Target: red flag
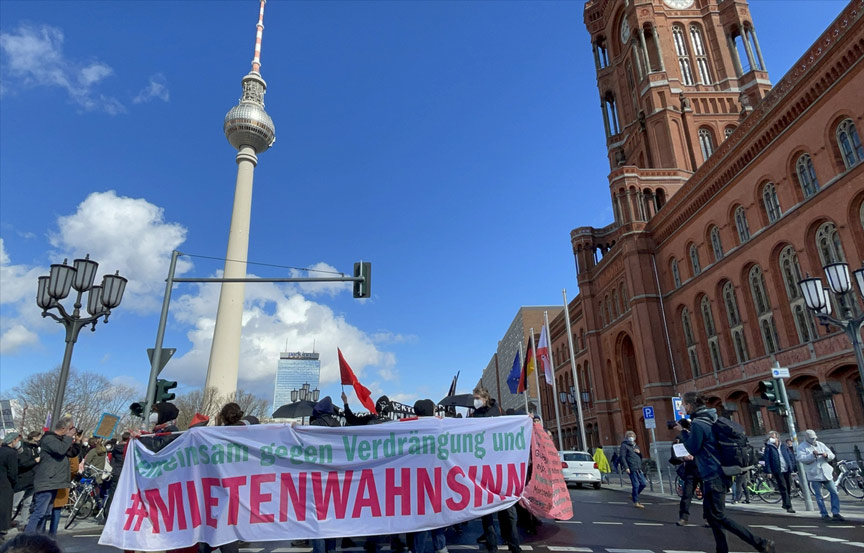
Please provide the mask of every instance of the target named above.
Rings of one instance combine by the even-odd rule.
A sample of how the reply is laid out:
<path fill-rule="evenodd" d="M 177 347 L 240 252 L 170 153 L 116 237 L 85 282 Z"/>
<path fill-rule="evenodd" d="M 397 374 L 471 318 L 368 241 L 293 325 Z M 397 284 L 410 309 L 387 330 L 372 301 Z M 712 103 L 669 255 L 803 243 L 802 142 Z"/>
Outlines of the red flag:
<path fill-rule="evenodd" d="M 526 391 L 528 387 L 528 381 L 527 379 L 531 372 L 535 371 L 535 361 L 532 348 L 529 348 L 526 354 L 525 361 L 524 361 L 517 390 L 517 393 L 522 393 Z"/>
<path fill-rule="evenodd" d="M 364 387 L 359 381 L 351 368 L 345 360 L 341 351 L 341 349 L 337 348 L 339 362 L 341 381 L 342 385 L 352 385 L 358 398 L 362 405 L 368 409 L 373 414 L 377 414 L 375 404 L 371 398 L 371 393 L 368 388 Z"/>

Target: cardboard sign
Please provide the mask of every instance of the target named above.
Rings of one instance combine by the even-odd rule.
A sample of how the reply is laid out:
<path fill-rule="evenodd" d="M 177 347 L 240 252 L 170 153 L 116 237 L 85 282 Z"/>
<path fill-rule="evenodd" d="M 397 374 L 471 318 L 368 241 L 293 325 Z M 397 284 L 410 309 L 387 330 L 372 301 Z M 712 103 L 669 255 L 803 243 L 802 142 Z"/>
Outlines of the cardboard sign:
<path fill-rule="evenodd" d="M 573 516 L 572 503 L 567 486 L 562 473 L 562 462 L 558 452 L 552 440 L 539 423 L 535 423 L 532 435 L 531 453 L 532 469 L 532 475 L 525 488 L 521 504 L 533 514 L 538 517 L 560 520 L 570 520 Z"/>
<path fill-rule="evenodd" d="M 110 439 L 113 434 L 120 419 L 120 417 L 116 415 L 108 413 L 103 413 L 96 428 L 93 433 L 94 436 L 106 439 Z"/>

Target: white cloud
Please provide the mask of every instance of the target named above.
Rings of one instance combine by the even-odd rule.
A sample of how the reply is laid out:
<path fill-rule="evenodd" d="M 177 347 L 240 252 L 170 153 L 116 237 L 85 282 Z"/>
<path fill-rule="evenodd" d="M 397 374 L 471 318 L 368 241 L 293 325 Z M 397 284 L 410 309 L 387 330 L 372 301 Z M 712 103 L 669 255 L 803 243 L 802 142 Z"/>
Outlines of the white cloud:
<path fill-rule="evenodd" d="M 278 353 L 283 350 L 287 339 L 289 350 L 311 351 L 314 343 L 317 351 L 321 352 L 321 387 L 338 381 L 339 375 L 336 347 L 341 348 L 347 360 L 362 382 L 364 374 L 369 378 L 367 368 L 392 369 L 395 365 L 395 355 L 379 350 L 368 335 L 348 322 L 328 306 L 312 301 L 299 292 L 297 287 L 263 283 L 246 285 L 246 296 L 241 344 L 240 387 L 266 395 L 271 394 L 278 361 Z M 172 378 L 180 378 L 188 385 L 202 385 L 206 374 L 220 289 L 220 285 L 202 284 L 195 293 L 181 296 L 173 305 L 172 312 L 177 319 L 193 326 L 187 335 L 193 345 L 192 349 L 181 357 L 173 359 L 169 368 Z"/>
<path fill-rule="evenodd" d="M 57 332 L 59 328 L 42 318 L 35 301 L 38 276 L 49 273 L 47 268 L 13 264 L 5 248 L 4 238 L 0 238 L 0 304 L 4 308 L 0 321 L 0 354 L 12 354 L 24 347 L 39 342 L 38 332 Z"/>
<path fill-rule="evenodd" d="M 300 283 L 297 285 L 300 291 L 312 296 L 326 295 L 333 297 L 342 292 L 352 290 L 352 282 L 310 282 L 308 283 Z M 323 262 L 319 262 L 307 268 L 314 270 L 310 272 L 291 269 L 291 277 L 327 277 L 350 276 L 342 273 L 332 266 Z"/>
<path fill-rule="evenodd" d="M 9 354 L 14 353 L 22 347 L 29 344 L 38 343 L 38 335 L 21 324 L 16 324 L 0 332 L 0 354 Z"/>
<path fill-rule="evenodd" d="M 158 73 L 150 76 L 148 85 L 139 92 L 133 99 L 133 103 L 145 103 L 154 99 L 158 99 L 164 102 L 169 102 L 170 98 L 170 94 L 167 85 L 167 80 L 163 74 Z"/>
<path fill-rule="evenodd" d="M 72 215 L 59 217 L 57 222 L 58 230 L 50 235 L 51 244 L 57 249 L 56 256 L 72 259 L 88 253 L 99 265 L 97 280 L 103 275 L 117 271 L 129 280 L 121 307 L 145 313 L 155 311 L 159 308 L 172 251 L 185 241 L 187 230 L 181 224 L 165 221 L 163 209 L 143 199 L 119 196 L 113 191 L 91 193 Z M 175 275 L 180 276 L 191 268 L 192 264 L 181 257 L 178 261 Z"/>
<path fill-rule="evenodd" d="M 379 331 L 371 335 L 371 339 L 377 344 L 393 344 L 414 343 L 420 339 L 417 335 L 411 334 L 404 335 L 387 331 Z"/>
<path fill-rule="evenodd" d="M 99 93 L 95 89 L 100 83 L 113 74 L 113 68 L 100 61 L 82 62 L 78 60 L 67 58 L 63 52 L 64 35 L 61 29 L 48 25 L 34 26 L 22 24 L 12 32 L 0 32 L 0 49 L 4 55 L 4 66 L 8 77 L 4 78 L 3 92 L 7 93 L 20 87 L 33 87 L 37 86 L 58 87 L 65 90 L 70 100 L 85 111 L 103 111 L 112 115 L 125 112 L 125 106 L 115 98 Z"/>
<path fill-rule="evenodd" d="M 24 300 L 32 300 L 35 307 L 36 286 L 38 275 L 47 274 L 47 269 L 22 265 L 13 265 L 5 247 L 4 239 L 0 237 L 0 304 L 9 304 L 18 303 Z"/>

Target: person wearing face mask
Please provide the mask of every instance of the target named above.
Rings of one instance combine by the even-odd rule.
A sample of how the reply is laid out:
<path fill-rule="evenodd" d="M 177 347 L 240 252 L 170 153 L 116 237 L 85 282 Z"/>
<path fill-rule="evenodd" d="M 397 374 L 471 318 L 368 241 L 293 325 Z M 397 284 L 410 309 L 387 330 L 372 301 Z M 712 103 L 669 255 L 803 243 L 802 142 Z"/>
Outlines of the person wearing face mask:
<path fill-rule="evenodd" d="M 817 433 L 809 428 L 805 433 L 805 442 L 799 445 L 797 458 L 804 466 L 807 481 L 811 484 L 821 516 L 823 521 L 843 522 L 845 518 L 840 515 L 839 496 L 833 480 L 833 469 L 829 463 L 835 458 L 834 453 L 823 443 L 817 440 Z M 822 497 L 821 490 L 823 486 L 829 491 L 831 512 L 833 516 L 829 516 Z"/>
<path fill-rule="evenodd" d="M 17 431 L 7 432 L 0 447 L 0 535 L 4 535 L 12 526 L 12 512 L 14 491 L 18 476 L 18 450 L 21 446 L 21 436 Z"/>
<path fill-rule="evenodd" d="M 710 408 L 706 405 L 704 396 L 694 391 L 684 393 L 682 398 L 686 413 L 691 417 L 690 429 L 684 429 L 681 435 L 684 446 L 694 458 L 703 482 L 703 508 L 715 541 L 716 553 L 729 553 L 725 531 L 731 532 L 759 552 L 775 553 L 776 549 L 774 541 L 753 534 L 749 528 L 728 517 L 725 511 L 726 493 L 729 487 L 729 480 L 723 471 L 719 459 L 720 445 L 714 433 L 714 425 L 718 419 L 716 409 Z"/>
<path fill-rule="evenodd" d="M 22 439 L 21 445 L 18 451 L 18 479 L 15 488 L 15 492 L 13 504 L 14 511 L 13 516 L 14 521 L 24 508 L 32 505 L 33 486 L 36 469 L 39 462 L 39 449 L 38 442 L 41 432 L 37 431 L 31 431 L 27 436 L 26 440 Z"/>
<path fill-rule="evenodd" d="M 37 467 L 34 479 L 34 504 L 25 532 L 34 532 L 41 525 L 44 518 L 50 517 L 58 490 L 70 488 L 70 457 L 78 456 L 79 448 L 75 443 L 76 430 L 70 417 L 65 417 L 55 422 L 53 432 L 46 432 L 40 442 L 40 461 Z"/>
<path fill-rule="evenodd" d="M 639 501 L 639 496 L 647 485 L 647 481 L 642 470 L 642 458 L 641 451 L 636 442 L 636 436 L 634 431 L 626 431 L 625 438 L 619 449 L 619 461 L 630 478 L 632 489 L 631 497 L 634 506 L 638 508 L 645 508 L 643 504 Z"/>
<path fill-rule="evenodd" d="M 521 553 L 522 549 L 519 542 L 519 537 L 516 527 L 517 515 L 515 505 L 497 512 L 502 539 L 507 543 L 510 553 Z M 486 388 L 479 386 L 473 390 L 474 411 L 470 416 L 474 418 L 481 418 L 499 416 L 504 414 Z M 484 546 L 487 553 L 498 553 L 498 540 L 495 529 L 493 514 L 481 516 L 483 531 L 482 542 L 478 541 Z"/>
<path fill-rule="evenodd" d="M 143 445 L 154 452 L 158 452 L 178 437 L 176 433 L 180 431 L 176 424 L 176 420 L 179 414 L 178 408 L 173 404 L 166 402 L 162 402 L 154 405 L 149 417 L 149 421 L 153 426 L 152 433 L 158 435 L 154 436 L 143 436 L 139 439 Z"/>
<path fill-rule="evenodd" d="M 766 473 L 771 474 L 777 483 L 778 489 L 780 493 L 782 502 L 782 506 L 788 513 L 796 513 L 792 507 L 790 498 L 791 482 L 791 475 L 795 465 L 795 460 L 788 448 L 781 444 L 779 433 L 773 430 L 768 432 L 768 438 L 762 458 L 765 463 L 764 469 Z"/>

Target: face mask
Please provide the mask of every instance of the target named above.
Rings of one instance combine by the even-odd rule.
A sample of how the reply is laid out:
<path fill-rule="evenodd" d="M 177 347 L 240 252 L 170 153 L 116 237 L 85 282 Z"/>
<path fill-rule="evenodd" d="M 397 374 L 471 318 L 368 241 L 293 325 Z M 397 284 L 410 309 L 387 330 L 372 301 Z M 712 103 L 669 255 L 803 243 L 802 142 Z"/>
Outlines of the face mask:
<path fill-rule="evenodd" d="M 474 408 L 477 409 L 478 409 L 484 406 L 484 401 L 481 399 L 475 398 L 474 401 Z"/>
<path fill-rule="evenodd" d="M 770 438 L 769 441 L 769 443 L 774 444 L 778 443 L 776 442 L 778 441 L 774 438 Z"/>
<path fill-rule="evenodd" d="M 19 440 L 15 447 L 16 450 L 20 450 L 22 447 L 22 442 Z"/>
<path fill-rule="evenodd" d="M 149 418 L 149 422 L 152 424 L 156 424 L 158 421 L 158 413 L 156 412 L 154 412 L 150 414 Z"/>
<path fill-rule="evenodd" d="M 806 441 L 812 445 L 814 445 L 816 441 L 816 437 L 810 438 L 812 437 L 808 437 L 807 436 Z"/>
<path fill-rule="evenodd" d="M 106 451 L 111 451 L 113 448 L 113 446 L 109 445 L 107 446 L 106 447 Z"/>
<path fill-rule="evenodd" d="M 636 439 L 635 437 L 628 437 L 627 439 L 629 443 L 635 443 Z"/>

